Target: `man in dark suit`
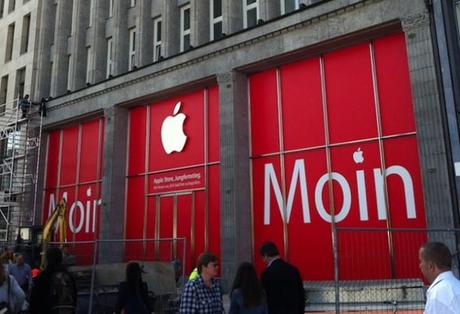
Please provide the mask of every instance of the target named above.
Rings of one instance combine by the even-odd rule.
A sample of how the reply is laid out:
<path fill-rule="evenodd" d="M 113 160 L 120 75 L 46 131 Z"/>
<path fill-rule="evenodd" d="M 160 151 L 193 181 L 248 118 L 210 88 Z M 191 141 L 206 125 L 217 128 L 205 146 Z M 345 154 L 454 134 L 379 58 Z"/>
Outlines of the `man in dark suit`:
<path fill-rule="evenodd" d="M 260 249 L 260 254 L 262 258 L 267 266 L 263 272 L 261 278 L 262 284 L 266 292 L 269 314 L 295 314 L 304 313 L 305 301 L 305 297 L 302 280 L 298 269 L 280 258 L 279 252 L 276 246 L 273 242 L 265 242 Z"/>

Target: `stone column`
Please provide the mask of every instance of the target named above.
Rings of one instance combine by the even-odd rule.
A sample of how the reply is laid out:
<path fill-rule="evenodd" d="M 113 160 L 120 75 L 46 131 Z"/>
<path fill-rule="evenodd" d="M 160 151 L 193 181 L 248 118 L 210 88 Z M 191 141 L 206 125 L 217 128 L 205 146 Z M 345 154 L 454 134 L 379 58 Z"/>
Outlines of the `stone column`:
<path fill-rule="evenodd" d="M 104 148 L 103 173 L 102 186 L 102 202 L 101 211 L 99 217 L 99 227 L 100 225 L 99 239 L 122 239 L 124 235 L 124 230 L 125 212 L 124 208 L 125 198 L 125 175 L 127 151 L 128 111 L 126 108 L 116 107 L 105 109 Z M 99 258 L 100 263 L 122 262 L 124 253 L 124 243 L 107 243 L 101 242 L 99 250 L 100 253 Z"/>
<path fill-rule="evenodd" d="M 129 39 L 129 32 L 127 28 L 127 12 L 130 1 L 114 1 L 114 12 L 112 20 L 113 20 L 113 37 L 113 72 L 115 76 L 128 71 L 128 61 Z"/>
<path fill-rule="evenodd" d="M 67 80 L 69 63 L 68 42 L 68 38 L 70 35 L 72 19 L 72 1 L 59 1 L 57 5 L 57 9 L 54 42 L 54 53 L 53 66 L 51 76 L 52 78 L 51 95 L 55 97 L 65 94 L 67 90 Z"/>
<path fill-rule="evenodd" d="M 446 142 L 438 139 L 445 139 L 442 117 L 443 113 L 437 81 L 436 70 L 433 57 L 433 46 L 430 29 L 428 12 L 421 12 L 403 19 L 402 24 L 406 39 L 413 100 L 418 136 L 418 141 L 421 164 L 424 179 L 425 210 L 429 227 L 453 226 L 453 214 L 451 188 L 449 180 L 449 170 L 447 162 Z"/>
<path fill-rule="evenodd" d="M 247 85 L 247 77 L 240 73 L 230 72 L 217 75 L 219 87 L 220 148 L 220 168 L 221 242 L 222 283 L 225 291 L 228 291 L 240 262 L 251 260 L 252 235 L 251 228 L 251 210 L 249 164 L 249 149 Z"/>
<path fill-rule="evenodd" d="M 242 9 L 243 11 L 242 1 L 226 0 L 222 0 L 223 27 L 223 34 L 229 35 L 238 31 L 243 28 L 243 18 Z"/>
<path fill-rule="evenodd" d="M 153 62 L 153 20 L 151 14 L 151 8 L 152 0 L 139 0 L 138 3 L 139 9 L 138 22 L 136 23 L 138 26 L 138 42 L 139 52 L 135 52 L 138 54 L 138 65 L 143 66 L 149 64 Z"/>
<path fill-rule="evenodd" d="M 443 127 L 443 115 L 445 115 L 438 86 L 436 69 L 434 59 L 433 44 L 430 26 L 429 12 L 419 12 L 405 18 L 402 22 L 403 29 L 405 33 L 411 81 L 412 93 L 418 138 L 419 153 L 421 161 L 421 169 L 423 178 L 426 220 L 428 228 L 439 228 L 443 229 L 455 227 L 455 216 L 454 212 L 459 210 L 454 206 L 455 202 L 453 196 L 455 192 L 453 172 L 448 153 L 448 147 L 447 136 Z M 440 241 L 446 243 L 453 252 L 458 251 L 457 236 L 452 232 L 428 232 L 428 240 L 433 241 Z M 458 264 L 454 263 L 454 270 L 458 268 Z"/>

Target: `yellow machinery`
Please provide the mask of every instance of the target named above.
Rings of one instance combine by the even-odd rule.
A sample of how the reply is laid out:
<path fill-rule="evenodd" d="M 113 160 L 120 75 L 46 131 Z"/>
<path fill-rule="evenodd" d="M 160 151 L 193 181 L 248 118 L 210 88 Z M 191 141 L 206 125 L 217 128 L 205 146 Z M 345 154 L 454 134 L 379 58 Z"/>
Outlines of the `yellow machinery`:
<path fill-rule="evenodd" d="M 41 263 L 41 269 L 45 269 L 46 259 L 46 252 L 53 232 L 55 228 L 56 222 L 58 222 L 59 232 L 59 241 L 62 247 L 66 241 L 66 232 L 67 226 L 65 218 L 66 211 L 67 209 L 66 204 L 66 200 L 62 199 L 48 219 L 46 223 L 43 228 L 42 252 Z"/>

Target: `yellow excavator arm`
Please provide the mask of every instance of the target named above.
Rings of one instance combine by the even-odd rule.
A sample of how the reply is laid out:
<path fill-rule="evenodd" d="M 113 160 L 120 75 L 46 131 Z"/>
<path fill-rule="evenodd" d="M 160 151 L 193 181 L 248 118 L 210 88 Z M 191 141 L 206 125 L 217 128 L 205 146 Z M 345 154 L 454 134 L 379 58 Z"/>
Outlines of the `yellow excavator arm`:
<path fill-rule="evenodd" d="M 52 233 L 53 233 L 56 222 L 59 221 L 59 240 L 57 240 L 61 243 L 61 247 L 66 241 L 66 232 L 67 226 L 65 218 L 66 210 L 67 209 L 66 204 L 66 200 L 62 199 L 46 222 L 43 229 L 42 251 L 41 264 L 41 269 L 45 269 L 46 259 L 46 251 L 50 242 Z"/>

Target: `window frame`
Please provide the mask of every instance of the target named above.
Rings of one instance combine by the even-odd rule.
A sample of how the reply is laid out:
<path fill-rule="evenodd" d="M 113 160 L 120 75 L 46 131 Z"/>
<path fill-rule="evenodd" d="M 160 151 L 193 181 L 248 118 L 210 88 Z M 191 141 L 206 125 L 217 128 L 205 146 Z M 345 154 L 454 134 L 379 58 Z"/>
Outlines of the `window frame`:
<path fill-rule="evenodd" d="M 187 50 L 190 48 L 191 42 L 191 30 L 192 20 L 191 7 L 190 3 L 180 7 L 180 52 L 182 52 L 186 51 L 184 46 L 185 44 L 185 39 L 184 41 L 185 36 L 189 35 L 189 46 Z M 189 28 L 185 30 L 185 11 L 189 10 Z"/>
<path fill-rule="evenodd" d="M 153 61 L 155 62 L 160 60 L 162 51 L 162 18 L 163 17 L 159 16 L 153 19 Z M 158 37 L 158 27 L 160 32 Z M 157 55 L 157 53 L 158 48 L 159 49 L 159 53 Z M 159 39 L 157 38 L 160 37 Z"/>
<path fill-rule="evenodd" d="M 251 10 L 256 9 L 256 24 L 254 25 L 257 25 L 257 23 L 260 18 L 260 9 L 259 0 L 255 0 L 255 2 L 250 4 L 246 4 L 248 0 L 242 0 L 243 2 L 243 28 L 248 28 L 248 12 Z"/>
<path fill-rule="evenodd" d="M 134 27 L 129 29 L 129 44 L 128 57 L 129 55 L 128 64 L 128 71 L 131 71 L 136 64 L 135 64 L 136 44 L 136 27 Z"/>
<path fill-rule="evenodd" d="M 222 23 L 223 26 L 223 21 L 222 4 L 222 0 L 217 0 L 220 1 L 221 1 L 221 15 L 217 17 L 214 17 L 214 1 L 216 0 L 210 0 L 210 39 L 212 42 L 215 38 L 214 29 L 214 25 L 218 23 Z"/>

